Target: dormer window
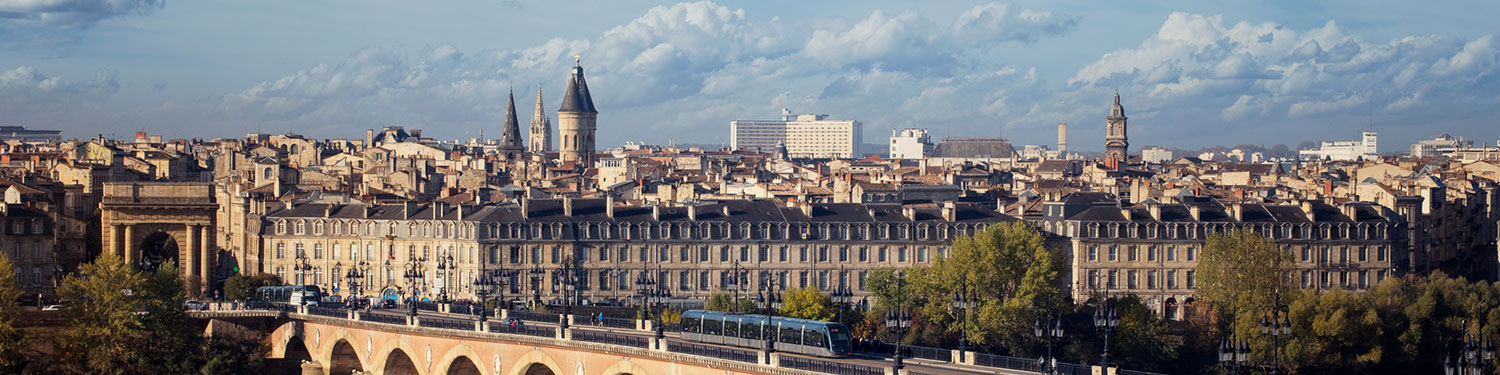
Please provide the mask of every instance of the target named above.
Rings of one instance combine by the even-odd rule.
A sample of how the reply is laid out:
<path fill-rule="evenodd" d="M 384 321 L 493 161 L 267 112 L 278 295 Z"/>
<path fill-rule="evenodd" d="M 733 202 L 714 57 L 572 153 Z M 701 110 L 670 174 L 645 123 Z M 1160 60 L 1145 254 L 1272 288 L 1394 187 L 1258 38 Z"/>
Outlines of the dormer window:
<path fill-rule="evenodd" d="M 295 234 L 300 235 L 305 234 L 305 222 L 300 220 L 296 222 L 295 227 Z"/>
<path fill-rule="evenodd" d="M 287 227 L 286 226 L 286 222 L 284 221 L 277 221 L 276 226 L 276 233 L 279 234 L 286 234 Z"/>
<path fill-rule="evenodd" d="M 322 235 L 324 231 L 324 222 L 322 221 L 318 221 L 314 223 L 314 234 L 317 235 Z"/>

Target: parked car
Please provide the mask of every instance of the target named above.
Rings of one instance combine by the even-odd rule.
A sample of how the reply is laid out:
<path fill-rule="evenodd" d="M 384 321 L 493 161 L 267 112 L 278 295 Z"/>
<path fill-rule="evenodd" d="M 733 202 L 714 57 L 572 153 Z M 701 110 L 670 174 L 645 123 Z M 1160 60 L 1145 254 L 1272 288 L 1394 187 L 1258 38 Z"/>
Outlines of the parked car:
<path fill-rule="evenodd" d="M 190 311 L 199 310 L 197 311 L 205 310 L 209 310 L 208 304 L 195 300 L 189 300 L 184 303 L 184 309 Z"/>
<path fill-rule="evenodd" d="M 503 323 L 511 327 L 520 327 L 525 326 L 524 322 L 517 318 L 512 317 L 504 319 Z"/>
<path fill-rule="evenodd" d="M 387 299 L 385 299 L 379 304 L 380 308 L 382 308 L 391 309 L 396 307 L 396 301 Z"/>
<path fill-rule="evenodd" d="M 63 305 L 55 304 L 53 305 L 47 305 L 42 308 L 41 307 L 41 311 L 58 311 L 62 309 Z"/>

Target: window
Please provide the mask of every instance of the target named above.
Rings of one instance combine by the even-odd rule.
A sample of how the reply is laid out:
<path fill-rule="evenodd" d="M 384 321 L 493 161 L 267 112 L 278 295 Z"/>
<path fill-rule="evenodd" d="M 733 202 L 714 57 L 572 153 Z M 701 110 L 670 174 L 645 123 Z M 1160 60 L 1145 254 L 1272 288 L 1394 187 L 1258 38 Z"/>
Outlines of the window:
<path fill-rule="evenodd" d="M 858 290 L 866 290 L 868 271 L 860 271 L 858 274 Z"/>
<path fill-rule="evenodd" d="M 1088 273 L 1088 284 L 1091 289 L 1095 289 L 1098 288 L 1098 271 L 1090 270 Z"/>
<path fill-rule="evenodd" d="M 1110 245 L 1109 250 L 1109 256 L 1108 261 L 1118 261 L 1118 246 L 1114 245 Z"/>
<path fill-rule="evenodd" d="M 1153 289 L 1157 288 L 1157 271 L 1153 270 L 1147 271 L 1146 279 L 1147 289 Z"/>
<path fill-rule="evenodd" d="M 1127 287 L 1130 289 L 1138 289 L 1137 280 L 1137 271 L 1132 270 L 1127 272 Z"/>
<path fill-rule="evenodd" d="M 1175 246 L 1169 246 L 1166 251 L 1166 261 L 1176 261 L 1176 250 Z"/>
<path fill-rule="evenodd" d="M 1088 249 L 1088 261 L 1098 261 L 1098 245 L 1090 245 Z"/>
<path fill-rule="evenodd" d="M 305 222 L 299 220 L 299 221 L 296 222 L 295 227 L 295 234 L 296 234 L 300 235 L 305 233 Z"/>
<path fill-rule="evenodd" d="M 1108 272 L 1107 287 L 1109 289 L 1113 289 L 1117 288 L 1118 284 L 1118 271 L 1112 270 Z"/>
<path fill-rule="evenodd" d="M 276 230 L 277 234 L 285 234 L 286 232 L 286 223 L 283 221 L 278 221 L 276 224 Z"/>
<path fill-rule="evenodd" d="M 1193 246 L 1188 246 L 1186 249 L 1186 261 L 1195 261 L 1196 257 L 1196 248 Z"/>
<path fill-rule="evenodd" d="M 1186 273 L 1186 285 L 1185 283 L 1187 289 L 1195 289 L 1195 271 L 1189 269 Z"/>
<path fill-rule="evenodd" d="M 1147 255 L 1147 261 L 1154 262 L 1157 258 L 1157 250 L 1156 246 L 1149 246 L 1146 253 Z"/>
<path fill-rule="evenodd" d="M 1386 246 L 1378 246 L 1376 249 L 1376 253 L 1377 261 L 1383 262 L 1386 261 Z"/>
<path fill-rule="evenodd" d="M 339 244 L 335 243 L 332 246 L 331 251 L 332 251 L 331 255 L 331 259 L 340 259 L 341 251 L 340 253 L 340 248 Z"/>
<path fill-rule="evenodd" d="M 1166 273 L 1166 284 L 1168 289 L 1177 289 L 1176 270 L 1167 270 Z"/>
<path fill-rule="evenodd" d="M 314 234 L 317 235 L 322 235 L 324 232 L 324 222 L 320 221 L 314 223 Z"/>
<path fill-rule="evenodd" d="M 315 243 L 313 246 L 313 259 L 322 259 L 323 251 L 323 247 L 321 243 Z"/>
<path fill-rule="evenodd" d="M 1358 260 L 1359 262 L 1363 262 L 1367 261 L 1368 248 L 1364 246 L 1360 246 L 1358 250 Z"/>
<path fill-rule="evenodd" d="M 1137 261 L 1138 257 L 1138 247 L 1134 245 L 1130 245 L 1127 251 L 1127 260 L 1132 262 Z"/>

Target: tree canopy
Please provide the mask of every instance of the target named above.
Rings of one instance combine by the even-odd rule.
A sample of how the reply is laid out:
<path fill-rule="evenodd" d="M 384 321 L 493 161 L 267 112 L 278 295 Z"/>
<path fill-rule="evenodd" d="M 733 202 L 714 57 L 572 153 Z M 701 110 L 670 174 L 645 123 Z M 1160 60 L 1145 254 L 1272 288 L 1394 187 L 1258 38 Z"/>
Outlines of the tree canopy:
<path fill-rule="evenodd" d="M 812 287 L 785 290 L 783 297 L 783 301 L 780 311 L 781 315 L 796 318 L 829 321 L 835 318 L 835 313 L 830 296 Z"/>

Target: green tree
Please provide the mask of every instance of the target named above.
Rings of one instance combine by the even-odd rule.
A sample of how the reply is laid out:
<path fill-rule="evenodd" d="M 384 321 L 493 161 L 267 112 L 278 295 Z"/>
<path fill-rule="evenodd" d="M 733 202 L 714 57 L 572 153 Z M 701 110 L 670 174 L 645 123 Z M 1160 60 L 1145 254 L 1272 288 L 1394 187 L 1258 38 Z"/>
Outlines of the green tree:
<path fill-rule="evenodd" d="M 4 252 L 0 252 L 0 372 L 9 374 L 18 373 L 26 364 L 25 358 L 22 352 L 24 345 L 23 335 L 17 324 L 17 320 L 20 308 L 17 299 L 21 296 L 22 292 L 18 285 L 15 272 L 8 272 L 15 269 L 11 259 Z"/>
<path fill-rule="evenodd" d="M 224 289 L 224 295 L 227 300 L 238 301 L 250 298 L 255 295 L 257 288 L 265 286 L 274 286 L 283 284 L 281 278 L 273 274 L 262 273 L 253 275 L 235 275 L 225 280 Z"/>
<path fill-rule="evenodd" d="M 1134 370 L 1179 372 L 1173 366 L 1177 361 L 1178 347 L 1182 344 L 1178 338 L 1169 334 L 1167 324 L 1144 304 L 1138 296 L 1130 295 L 1115 300 L 1115 308 L 1120 317 L 1117 333 L 1111 340 L 1111 349 L 1117 356 L 1117 360 L 1121 367 Z"/>
<path fill-rule="evenodd" d="M 169 260 L 161 265 L 157 270 L 146 275 L 142 308 L 146 313 L 139 316 L 142 321 L 142 335 L 155 344 L 142 350 L 150 354 L 146 361 L 137 365 L 138 370 L 151 369 L 153 373 L 189 373 L 200 367 L 203 339 L 193 330 L 183 307 L 186 297 L 186 290 L 176 263 Z"/>
<path fill-rule="evenodd" d="M 835 313 L 830 296 L 812 287 L 791 289 L 784 292 L 780 315 L 796 318 L 829 321 L 835 317 Z"/>
<path fill-rule="evenodd" d="M 1236 333 L 1248 339 L 1255 362 L 1270 363 L 1273 343 L 1270 335 L 1259 335 L 1259 322 L 1273 307 L 1290 304 L 1295 290 L 1289 276 L 1295 265 L 1292 254 L 1281 251 L 1273 242 L 1252 228 L 1241 228 L 1211 235 L 1207 240 L 1195 269 L 1198 302 L 1224 316 L 1220 318 L 1221 334 Z"/>
<path fill-rule="evenodd" d="M 1059 308 L 1063 299 L 1058 285 L 1063 263 L 1058 252 L 1045 248 L 1041 233 L 1023 221 L 995 225 L 977 234 L 958 238 L 949 254 L 939 257 L 927 266 L 914 267 L 910 272 L 912 294 L 925 297 L 915 302 L 926 325 L 946 333 L 946 339 L 933 338 L 939 342 L 951 342 L 966 332 L 970 342 L 976 345 L 998 348 L 1023 348 L 1033 345 L 1032 323 L 1042 312 Z M 963 290 L 978 300 L 976 307 L 965 312 L 952 308 L 953 296 Z"/>
<path fill-rule="evenodd" d="M 151 359 L 141 349 L 151 343 L 143 333 L 143 322 L 136 313 L 144 308 L 145 279 L 120 258 L 112 254 L 102 254 L 94 263 L 82 265 L 77 274 L 66 276 L 58 292 L 64 300 L 74 301 L 63 309 L 69 328 L 55 340 L 57 354 L 55 370 L 67 373 L 134 374 L 134 366 Z"/>
<path fill-rule="evenodd" d="M 705 304 L 705 310 L 739 313 L 753 313 L 757 312 L 757 307 L 753 301 L 746 299 L 740 299 L 736 300 L 731 294 L 721 292 L 719 293 L 714 293 Z"/>

